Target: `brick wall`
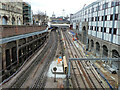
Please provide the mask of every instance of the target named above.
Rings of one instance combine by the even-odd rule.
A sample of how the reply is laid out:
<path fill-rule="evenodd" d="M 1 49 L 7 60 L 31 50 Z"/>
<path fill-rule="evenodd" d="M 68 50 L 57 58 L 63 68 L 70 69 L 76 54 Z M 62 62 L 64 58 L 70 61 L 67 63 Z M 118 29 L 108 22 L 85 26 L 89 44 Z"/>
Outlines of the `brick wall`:
<path fill-rule="evenodd" d="M 0 26 L 0 31 L 2 35 L 2 38 L 7 37 L 19 35 L 29 33 L 35 32 L 43 30 L 47 29 L 46 28 L 46 26 Z"/>

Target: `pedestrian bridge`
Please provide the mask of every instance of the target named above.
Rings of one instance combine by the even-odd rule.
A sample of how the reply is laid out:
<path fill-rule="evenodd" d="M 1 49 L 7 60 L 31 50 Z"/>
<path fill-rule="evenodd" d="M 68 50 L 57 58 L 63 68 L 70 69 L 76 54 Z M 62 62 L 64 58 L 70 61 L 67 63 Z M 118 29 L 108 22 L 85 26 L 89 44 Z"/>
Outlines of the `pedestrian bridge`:
<path fill-rule="evenodd" d="M 54 27 L 63 28 L 69 28 L 70 26 L 70 24 L 51 24 L 50 27 Z"/>

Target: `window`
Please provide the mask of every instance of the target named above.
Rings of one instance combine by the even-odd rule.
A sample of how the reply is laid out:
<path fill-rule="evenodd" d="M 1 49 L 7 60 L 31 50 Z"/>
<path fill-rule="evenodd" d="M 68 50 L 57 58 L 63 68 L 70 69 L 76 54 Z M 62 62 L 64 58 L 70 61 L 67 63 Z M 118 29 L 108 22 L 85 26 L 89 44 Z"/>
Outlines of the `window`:
<path fill-rule="evenodd" d="M 99 31 L 99 27 L 97 27 L 97 31 Z"/>
<path fill-rule="evenodd" d="M 118 6 L 119 6 L 119 2 L 112 1 L 114 2 L 111 3 L 111 7 Z"/>
<path fill-rule="evenodd" d="M 90 14 L 90 10 L 88 10 L 88 14 Z"/>
<path fill-rule="evenodd" d="M 115 14 L 115 20 L 118 20 L 118 14 Z"/>
<path fill-rule="evenodd" d="M 108 7 L 108 3 L 105 3 L 105 9 L 109 8 Z"/>
<path fill-rule="evenodd" d="M 107 14 L 105 17 L 105 21 L 107 21 Z"/>
<path fill-rule="evenodd" d="M 95 16 L 95 21 L 97 21 L 97 18 L 98 18 L 98 22 L 99 21 L 99 17 L 97 17 L 96 18 Z"/>
<path fill-rule="evenodd" d="M 110 20 L 113 20 L 113 15 L 110 15 Z"/>
<path fill-rule="evenodd" d="M 92 27 L 91 25 L 90 30 L 93 30 L 93 26 Z"/>
<path fill-rule="evenodd" d="M 103 31 L 103 27 L 101 27 L 101 33 Z"/>
<path fill-rule="evenodd" d="M 96 26 L 94 30 L 96 31 Z"/>
<path fill-rule="evenodd" d="M 87 11 L 85 11 L 85 16 L 87 13 Z"/>
<path fill-rule="evenodd" d="M 119 2 L 116 2 L 116 6 L 119 6 Z"/>
<path fill-rule="evenodd" d="M 99 22 L 99 18 L 98 16 L 98 20 Z"/>
<path fill-rule="evenodd" d="M 107 9 L 108 7 L 108 3 L 104 3 L 106 4 L 103 4 L 102 9 Z"/>
<path fill-rule="evenodd" d="M 97 17 L 95 17 L 95 21 L 97 21 Z"/>
<path fill-rule="evenodd" d="M 102 22 L 104 17 L 105 16 L 102 16 Z"/>
<path fill-rule="evenodd" d="M 100 10 L 100 6 L 97 6 L 96 9 L 96 11 L 99 11 Z"/>
<path fill-rule="evenodd" d="M 2 9 L 6 9 L 6 5 L 2 3 Z"/>
<path fill-rule="evenodd" d="M 104 32 L 106 33 L 106 28 L 104 28 Z"/>
<path fill-rule="evenodd" d="M 92 14 L 94 12 L 94 8 L 92 8 Z"/>
<path fill-rule="evenodd" d="M 102 7 L 103 10 L 105 8 L 105 4 L 103 4 Z"/>
<path fill-rule="evenodd" d="M 109 32 L 111 35 L 112 31 L 112 28 L 109 28 Z"/>
<path fill-rule="evenodd" d="M 94 21 L 94 17 L 93 18 L 92 16 L 91 21 Z"/>
<path fill-rule="evenodd" d="M 117 33 L 117 29 L 115 27 L 113 33 L 114 34 L 116 35 Z"/>
<path fill-rule="evenodd" d="M 114 2 L 111 2 L 111 7 L 114 7 Z"/>

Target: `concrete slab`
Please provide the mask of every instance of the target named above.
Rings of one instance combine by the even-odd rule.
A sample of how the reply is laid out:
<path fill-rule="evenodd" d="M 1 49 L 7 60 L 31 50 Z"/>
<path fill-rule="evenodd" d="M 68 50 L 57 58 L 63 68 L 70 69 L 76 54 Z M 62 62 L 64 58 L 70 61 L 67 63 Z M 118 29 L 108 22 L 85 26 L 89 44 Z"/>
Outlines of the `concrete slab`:
<path fill-rule="evenodd" d="M 53 70 L 54 67 L 58 68 L 57 69 L 56 74 L 56 78 L 66 78 L 66 74 L 65 76 L 63 69 L 62 62 L 61 60 L 59 64 L 56 64 L 59 62 L 56 60 L 52 62 L 49 68 L 47 75 L 49 77 L 54 77 L 55 73 Z"/>

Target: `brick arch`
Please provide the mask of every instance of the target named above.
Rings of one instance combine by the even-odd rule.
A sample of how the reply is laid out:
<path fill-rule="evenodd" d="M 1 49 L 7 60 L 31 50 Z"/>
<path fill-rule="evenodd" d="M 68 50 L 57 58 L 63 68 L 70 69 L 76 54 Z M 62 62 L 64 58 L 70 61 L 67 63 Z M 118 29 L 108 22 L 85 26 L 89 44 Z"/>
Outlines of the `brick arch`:
<path fill-rule="evenodd" d="M 94 42 L 92 38 L 90 41 L 91 45 L 91 49 L 95 48 L 94 47 Z"/>
<path fill-rule="evenodd" d="M 102 55 L 103 54 L 102 56 L 104 57 L 108 57 L 108 49 L 107 45 L 103 45 L 103 47 L 102 45 L 103 51 Z"/>
<path fill-rule="evenodd" d="M 96 53 L 98 53 L 99 55 L 100 51 L 100 43 L 98 42 L 94 43 L 96 44 Z"/>
<path fill-rule="evenodd" d="M 114 49 L 112 51 L 112 58 L 120 58 L 120 52 L 119 54 L 118 50 Z"/>

